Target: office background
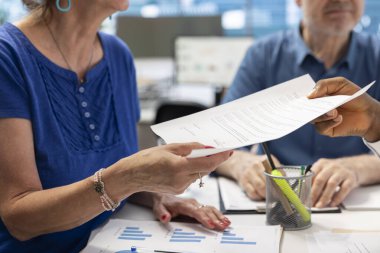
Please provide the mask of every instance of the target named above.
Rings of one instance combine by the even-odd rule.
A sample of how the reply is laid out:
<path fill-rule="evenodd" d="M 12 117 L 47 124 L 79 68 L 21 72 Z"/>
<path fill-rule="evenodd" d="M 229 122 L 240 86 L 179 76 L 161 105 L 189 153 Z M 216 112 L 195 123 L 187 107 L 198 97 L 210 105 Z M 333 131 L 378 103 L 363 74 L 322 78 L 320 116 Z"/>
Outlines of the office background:
<path fill-rule="evenodd" d="M 149 126 L 157 121 L 157 113 L 162 105 L 173 100 L 179 100 L 182 111 L 192 112 L 218 104 L 221 96 L 230 83 L 246 50 L 253 40 L 274 32 L 298 26 L 301 14 L 294 0 L 130 0 L 130 7 L 127 11 L 118 13 L 103 22 L 101 29 L 106 32 L 117 35 L 128 44 L 134 54 L 137 72 L 141 110 L 141 120 L 139 126 L 140 149 L 156 145 L 156 139 Z M 367 32 L 380 35 L 380 0 L 365 0 L 365 12 L 355 30 Z M 0 24 L 15 21 L 27 13 L 22 5 L 21 0 L 0 0 Z M 171 116 L 159 116 L 167 119 Z M 174 116 L 179 114 L 171 112 Z"/>
<path fill-rule="evenodd" d="M 300 17 L 299 11 L 293 0 L 131 0 L 130 9 L 126 12 L 117 15 L 140 16 L 146 17 L 173 16 L 212 15 L 222 15 L 223 23 L 223 28 L 227 36 L 253 36 L 257 38 L 269 33 L 297 25 Z M 380 5 L 380 1 L 376 0 L 366 0 L 366 5 L 365 14 L 362 19 L 356 30 L 380 34 L 380 12 L 378 12 Z M 22 16 L 25 12 L 19 0 L 0 0 L 0 24 L 6 21 L 12 21 Z M 112 25 L 105 25 L 110 32 L 115 32 L 114 22 L 108 22 Z"/>

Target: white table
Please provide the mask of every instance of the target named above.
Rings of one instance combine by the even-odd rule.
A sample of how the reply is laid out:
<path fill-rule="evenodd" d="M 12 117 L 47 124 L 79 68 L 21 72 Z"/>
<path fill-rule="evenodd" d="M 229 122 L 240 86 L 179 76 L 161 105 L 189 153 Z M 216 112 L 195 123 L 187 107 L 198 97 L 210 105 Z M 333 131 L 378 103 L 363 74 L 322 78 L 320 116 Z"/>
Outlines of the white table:
<path fill-rule="evenodd" d="M 380 231 L 380 211 L 351 211 L 343 210 L 342 213 L 326 213 L 312 214 L 312 226 L 308 229 L 296 231 L 284 231 L 281 246 L 281 253 L 304 253 L 308 252 L 307 242 L 306 241 L 306 234 L 321 231 L 328 231 L 333 229 L 373 230 Z M 210 205 L 219 206 L 219 200 L 216 186 L 207 178 L 205 178 L 205 188 L 199 189 L 195 183 L 184 195 L 196 197 L 199 202 Z M 125 207 L 117 213 L 112 216 L 112 219 L 156 220 L 151 210 L 143 207 L 138 206 L 133 204 L 127 203 Z M 266 218 L 265 214 L 235 214 L 226 216 L 232 221 L 232 224 L 255 225 L 265 225 Z M 91 238 L 100 230 L 98 229 L 92 233 Z"/>
<path fill-rule="evenodd" d="M 342 213 L 312 214 L 312 227 L 304 230 L 296 231 L 284 231 L 281 246 L 281 253 L 303 253 L 308 252 L 308 249 L 305 234 L 320 231 L 327 231 L 336 228 L 340 228 L 364 230 L 380 230 L 380 212 L 376 211 L 345 211 L 344 209 Z M 131 204 L 128 204 L 111 218 L 144 220 L 155 220 L 155 218 L 149 209 Z M 265 221 L 266 217 L 265 214 L 241 214 L 237 215 L 227 215 L 233 224 L 256 225 L 265 225 Z M 94 231 L 93 234 L 95 234 L 99 231 Z"/>

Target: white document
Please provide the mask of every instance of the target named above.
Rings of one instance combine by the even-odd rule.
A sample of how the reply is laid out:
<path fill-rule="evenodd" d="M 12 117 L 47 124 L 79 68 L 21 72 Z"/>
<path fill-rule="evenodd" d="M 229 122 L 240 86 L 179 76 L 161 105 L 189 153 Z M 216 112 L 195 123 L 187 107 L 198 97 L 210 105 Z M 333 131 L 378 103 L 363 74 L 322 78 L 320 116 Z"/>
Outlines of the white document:
<path fill-rule="evenodd" d="M 318 232 L 311 234 L 306 235 L 309 253 L 370 253 L 376 253 L 380 252 L 380 233 L 363 232 L 361 233 L 335 233 L 328 231 L 324 231 L 322 232 Z"/>
<path fill-rule="evenodd" d="M 348 210 L 380 210 L 380 185 L 376 185 L 372 186 L 360 187 L 352 191 L 343 202 L 343 206 Z"/>
<path fill-rule="evenodd" d="M 136 246 L 139 253 L 165 252 L 190 253 L 229 253 L 233 252 L 246 253 L 278 253 L 279 249 L 282 230 L 281 226 L 234 226 L 229 228 L 223 232 L 218 232 L 207 229 L 198 224 L 172 222 L 166 226 L 156 221 L 139 221 L 111 219 L 93 239 L 88 244 L 82 253 L 130 253 L 131 247 Z"/>
<path fill-rule="evenodd" d="M 249 198 L 238 184 L 234 181 L 230 179 L 222 177 L 219 177 L 218 180 L 222 200 L 226 211 L 256 211 L 265 212 L 266 205 L 266 201 L 254 201 Z"/>
<path fill-rule="evenodd" d="M 183 194 L 177 195 L 178 197 L 185 198 L 194 198 L 200 203 L 204 205 L 208 205 L 213 206 L 218 209 L 219 209 L 220 205 L 219 196 L 219 191 L 217 179 L 215 177 L 205 176 L 203 178 L 204 185 L 201 189 L 199 186 L 199 180 L 196 181 L 187 188 Z"/>
<path fill-rule="evenodd" d="M 189 157 L 199 157 L 209 155 L 236 148 L 264 142 L 282 137 L 292 132 L 316 118 L 341 105 L 359 96 L 364 93 L 371 87 L 374 82 L 368 85 L 353 95 L 349 96 L 343 95 L 326 97 L 314 99 L 308 99 L 307 96 L 316 84 L 308 74 L 286 82 L 285 82 L 225 104 L 194 114 L 151 126 L 153 131 L 168 143 L 181 142 L 199 142 L 205 145 L 216 147 L 215 149 L 195 150 L 191 153 Z"/>

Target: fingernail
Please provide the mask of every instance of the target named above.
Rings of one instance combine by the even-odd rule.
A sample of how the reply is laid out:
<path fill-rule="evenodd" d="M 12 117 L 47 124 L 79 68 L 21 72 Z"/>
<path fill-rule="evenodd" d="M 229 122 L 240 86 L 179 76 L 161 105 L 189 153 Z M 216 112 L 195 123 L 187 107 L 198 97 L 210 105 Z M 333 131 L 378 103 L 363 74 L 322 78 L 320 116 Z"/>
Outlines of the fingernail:
<path fill-rule="evenodd" d="M 209 223 L 210 227 L 214 228 L 215 226 L 215 224 L 210 220 L 208 220 L 208 225 Z"/>
<path fill-rule="evenodd" d="M 167 215 L 165 214 L 161 216 L 161 220 L 164 221 L 167 219 Z"/>
<path fill-rule="evenodd" d="M 322 202 L 318 202 L 316 206 L 318 208 L 322 208 L 323 207 Z"/>
<path fill-rule="evenodd" d="M 227 217 L 224 217 L 223 220 L 224 221 L 228 223 L 232 223 L 231 222 Z"/>
<path fill-rule="evenodd" d="M 203 148 L 208 149 L 214 148 L 216 147 L 210 146 L 206 146 Z"/>
<path fill-rule="evenodd" d="M 230 223 L 230 222 L 223 220 L 222 222 L 224 226 L 228 226 Z"/>
<path fill-rule="evenodd" d="M 333 111 L 329 111 L 327 114 L 326 112 L 327 116 L 331 117 L 335 115 L 335 112 Z"/>
<path fill-rule="evenodd" d="M 335 122 L 340 122 L 342 120 L 342 116 L 340 115 L 332 120 Z"/>
<path fill-rule="evenodd" d="M 316 86 L 313 87 L 313 88 L 307 96 L 311 96 L 315 91 L 316 90 Z"/>

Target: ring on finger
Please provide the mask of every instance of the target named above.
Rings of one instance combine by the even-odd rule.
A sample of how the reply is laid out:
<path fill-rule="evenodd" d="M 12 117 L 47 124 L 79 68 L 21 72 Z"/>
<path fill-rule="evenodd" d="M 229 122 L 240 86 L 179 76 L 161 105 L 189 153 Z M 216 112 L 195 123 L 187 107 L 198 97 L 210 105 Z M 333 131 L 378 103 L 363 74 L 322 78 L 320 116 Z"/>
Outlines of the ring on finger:
<path fill-rule="evenodd" d="M 207 205 L 201 204 L 197 207 L 197 209 L 201 209 L 202 208 L 207 207 Z"/>

